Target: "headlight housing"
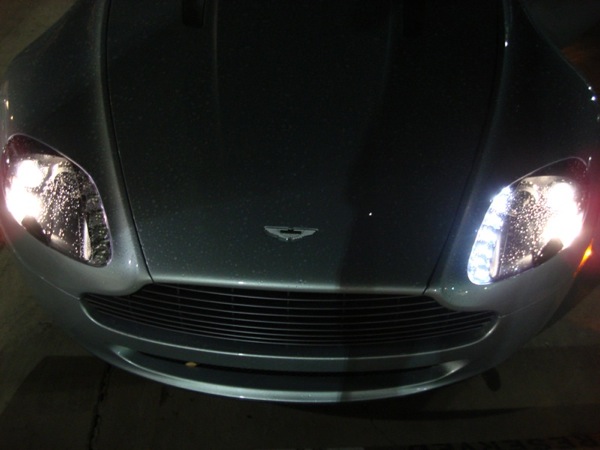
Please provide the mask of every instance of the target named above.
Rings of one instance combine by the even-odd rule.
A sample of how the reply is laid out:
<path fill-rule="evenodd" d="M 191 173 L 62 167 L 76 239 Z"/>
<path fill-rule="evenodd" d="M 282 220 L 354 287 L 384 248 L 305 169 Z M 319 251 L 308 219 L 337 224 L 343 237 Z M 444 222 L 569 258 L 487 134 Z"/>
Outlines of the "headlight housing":
<path fill-rule="evenodd" d="M 469 258 L 467 271 L 469 279 L 475 284 L 484 285 L 512 276 L 537 266 L 571 245 L 582 229 L 585 211 L 587 165 L 579 158 L 569 158 L 541 169 L 515 182 L 501 190 L 494 198 L 480 226 Z"/>
<path fill-rule="evenodd" d="M 98 191 L 91 177 L 77 164 L 40 142 L 24 135 L 14 135 L 9 140 L 3 152 L 0 166 L 3 192 L 6 207 L 14 219 L 38 240 L 66 255 L 93 266 L 105 266 L 111 259 L 111 240 L 103 204 Z"/>

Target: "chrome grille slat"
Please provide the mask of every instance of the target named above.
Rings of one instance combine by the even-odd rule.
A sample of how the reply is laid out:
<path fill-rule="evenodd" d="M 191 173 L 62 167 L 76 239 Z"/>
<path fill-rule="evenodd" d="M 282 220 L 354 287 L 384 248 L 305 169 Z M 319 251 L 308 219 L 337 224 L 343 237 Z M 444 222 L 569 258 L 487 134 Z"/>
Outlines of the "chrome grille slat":
<path fill-rule="evenodd" d="M 317 310 L 320 317 L 338 317 L 338 314 L 326 314 L 329 312 L 338 312 L 340 308 L 327 307 L 321 308 L 275 307 L 262 307 L 254 305 L 235 305 L 235 310 L 231 309 L 227 309 L 228 312 L 234 312 L 238 314 L 269 316 L 279 316 L 278 311 L 287 313 L 293 311 L 295 317 L 314 317 Z M 368 308 L 370 312 L 366 313 L 364 307 L 360 308 L 356 307 L 346 308 L 346 313 L 357 311 L 354 315 L 363 317 L 368 316 L 388 316 L 391 314 L 396 314 L 398 309 L 387 306 L 375 306 Z M 184 307 L 187 312 L 194 315 L 194 311 L 224 311 L 215 304 L 210 304 L 210 306 L 194 305 L 185 305 Z M 142 300 L 146 307 L 162 308 L 170 310 L 172 306 L 172 302 L 158 302 L 150 299 L 140 298 L 135 301 Z M 421 315 L 424 311 L 439 311 L 444 308 L 438 307 L 420 308 L 413 313 Z M 412 312 L 408 310 L 403 313 L 408 315 Z M 311 314 L 302 314 L 302 312 L 313 313 Z"/>
<path fill-rule="evenodd" d="M 260 326 L 253 326 L 242 323 L 237 324 L 239 330 L 246 328 L 257 329 L 266 331 L 270 330 L 289 329 L 298 329 L 303 332 L 335 332 L 341 329 L 350 329 L 354 333 L 377 332 L 380 334 L 386 332 L 386 330 L 403 330 L 417 329 L 421 331 L 431 328 L 440 330 L 449 327 L 455 328 L 461 325 L 472 323 L 479 324 L 479 318 L 475 317 L 470 319 L 463 319 L 459 321 L 454 319 L 421 321 L 417 323 L 403 324 L 396 322 L 379 322 L 361 323 L 361 329 L 354 329 L 355 323 L 331 324 L 333 323 L 321 324 L 290 323 L 284 322 L 271 322 L 265 323 Z M 165 315 L 150 315 L 143 312 L 134 313 L 133 311 L 122 311 L 116 308 L 103 307 L 98 309 L 104 313 L 118 315 L 123 318 L 145 317 L 149 319 L 161 320 L 165 322 L 170 322 L 176 324 L 184 324 L 201 326 L 204 324 L 209 324 L 227 326 L 229 322 L 221 318 L 208 317 L 211 319 L 218 319 L 209 321 L 198 319 L 189 318 L 178 320 L 168 320 L 173 316 Z M 247 321 L 250 325 L 256 321 Z M 324 326 L 330 326 L 330 329 L 325 328 Z M 277 325 L 282 326 L 277 329 Z"/>
<path fill-rule="evenodd" d="M 422 327 L 428 325 L 443 326 L 444 323 L 457 324 L 458 320 L 449 315 L 446 319 L 441 319 L 435 316 L 423 316 L 418 322 L 410 319 L 369 321 L 365 321 L 359 322 L 355 321 L 341 322 L 320 322 L 316 320 L 309 322 L 300 322 L 296 321 L 292 323 L 286 321 L 264 320 L 261 324 L 260 328 L 267 328 L 279 324 L 286 327 L 302 327 L 308 331 L 311 327 L 318 326 L 322 327 L 326 326 L 339 327 L 341 326 L 350 327 L 360 326 L 360 329 L 354 331 L 377 330 L 383 330 L 387 328 L 412 327 Z M 221 324 L 227 324 L 228 321 L 235 320 L 239 322 L 239 326 L 243 327 L 245 323 L 256 323 L 255 320 L 237 317 L 231 317 L 211 315 L 205 315 L 189 316 L 182 318 L 178 318 L 178 322 L 187 322 L 191 323 L 198 322 L 206 322 L 210 318 L 210 323 Z M 159 313 L 152 311 L 132 307 L 127 310 L 131 314 L 137 310 L 141 316 L 154 317 L 158 318 L 163 317 L 167 318 L 173 315 Z M 114 313 L 119 313 L 119 307 L 104 306 L 100 309 L 107 313 L 111 311 Z M 377 325 L 377 328 L 366 328 L 370 325 Z M 155 313 L 149 316 L 148 312 L 153 312 Z M 407 322 L 408 324 L 402 325 Z"/>
<path fill-rule="evenodd" d="M 322 342 L 336 341 L 340 338 L 337 333 L 328 334 L 321 332 L 318 334 L 297 334 L 278 332 L 274 332 L 278 330 L 265 330 L 261 329 L 256 331 L 243 329 L 236 330 L 235 334 L 224 332 L 220 329 L 208 327 L 197 327 L 197 329 L 208 335 L 215 336 L 221 336 L 239 339 L 243 336 L 249 340 L 255 338 L 262 340 L 266 340 L 279 341 L 292 338 L 297 341 L 302 342 Z M 368 334 L 353 333 L 346 336 L 345 342 L 377 342 L 385 338 L 402 338 L 408 340 L 414 340 L 420 338 L 440 336 L 446 336 L 447 329 L 430 329 L 408 332 L 390 332 L 378 334 L 376 338 Z M 160 327 L 167 330 L 178 330 L 182 332 L 188 332 L 189 328 L 176 323 L 139 319 L 140 323 L 144 323 L 150 325 Z M 464 325 L 464 326 L 453 329 L 453 331 L 466 331 L 475 329 L 477 327 Z"/>
<path fill-rule="evenodd" d="M 136 293 L 124 296 L 110 296 L 86 294 L 83 299 L 84 306 L 94 319 L 111 327 L 125 329 L 135 324 L 169 332 L 242 342 L 291 345 L 333 346 L 391 344 L 443 338 L 469 334 L 471 340 L 480 336 L 495 322 L 495 313 L 486 311 L 466 312 L 447 309 L 431 298 L 419 296 L 283 292 L 259 290 L 201 287 L 159 284 L 146 286 Z"/>

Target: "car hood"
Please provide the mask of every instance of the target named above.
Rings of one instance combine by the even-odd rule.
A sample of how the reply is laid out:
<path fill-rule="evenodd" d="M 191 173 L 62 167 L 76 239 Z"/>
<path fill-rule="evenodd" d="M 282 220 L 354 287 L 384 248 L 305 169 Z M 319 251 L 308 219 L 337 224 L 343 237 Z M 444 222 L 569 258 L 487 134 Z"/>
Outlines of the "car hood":
<path fill-rule="evenodd" d="M 452 228 L 480 144 L 493 90 L 501 23 L 495 3 L 472 0 L 459 8 L 457 2 L 287 1 L 240 1 L 182 2 L 163 2 L 155 8 L 136 9 L 128 2 L 112 2 L 107 35 L 108 88 L 117 144 L 135 224 L 151 276 L 156 280 L 285 288 L 328 289 L 340 288 L 424 289 Z M 315 234 L 287 242 L 268 234 L 264 227 L 316 228 Z"/>

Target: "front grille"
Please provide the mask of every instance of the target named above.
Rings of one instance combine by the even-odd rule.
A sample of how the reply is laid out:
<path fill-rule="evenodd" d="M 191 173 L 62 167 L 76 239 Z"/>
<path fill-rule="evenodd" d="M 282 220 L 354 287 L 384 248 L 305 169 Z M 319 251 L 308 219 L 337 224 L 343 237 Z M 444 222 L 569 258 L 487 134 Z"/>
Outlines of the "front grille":
<path fill-rule="evenodd" d="M 346 346 L 405 343 L 459 337 L 471 340 L 481 337 L 495 323 L 496 315 L 488 311 L 473 312 L 455 311 L 443 307 L 433 299 L 423 296 L 291 292 L 178 285 L 152 284 L 131 295 L 117 296 L 86 294 L 83 300 L 84 307 L 93 318 L 106 326 L 130 332 L 132 324 L 170 332 L 241 342 L 311 346 Z"/>

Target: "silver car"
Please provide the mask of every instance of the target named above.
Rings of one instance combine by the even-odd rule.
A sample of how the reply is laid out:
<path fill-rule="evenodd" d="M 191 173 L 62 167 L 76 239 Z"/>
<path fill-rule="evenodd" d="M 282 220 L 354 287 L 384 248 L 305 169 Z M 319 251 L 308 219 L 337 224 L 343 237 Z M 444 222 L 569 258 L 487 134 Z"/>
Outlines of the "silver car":
<path fill-rule="evenodd" d="M 294 402 L 337 402 L 401 396 L 448 384 L 495 367 L 551 321 L 591 254 L 598 213 L 598 108 L 594 92 L 531 22 L 520 1 L 496 1 L 224 0 L 147 2 L 79 1 L 61 21 L 15 59 L 0 85 L 0 138 L 3 150 L 0 166 L 1 226 L 33 290 L 58 323 L 92 353 L 123 369 L 167 384 L 227 396 Z"/>

